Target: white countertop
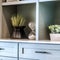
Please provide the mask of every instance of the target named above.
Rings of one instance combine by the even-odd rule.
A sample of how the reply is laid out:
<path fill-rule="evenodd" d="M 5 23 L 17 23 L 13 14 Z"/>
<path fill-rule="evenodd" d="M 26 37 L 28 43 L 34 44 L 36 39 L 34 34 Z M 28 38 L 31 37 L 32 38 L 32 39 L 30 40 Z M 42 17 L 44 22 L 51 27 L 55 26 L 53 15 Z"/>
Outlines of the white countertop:
<path fill-rule="evenodd" d="M 55 41 L 43 40 L 44 41 L 40 40 L 40 41 L 29 40 L 25 39 L 27 40 L 20 39 L 22 40 L 16 39 L 0 39 L 0 42 L 15 42 L 26 43 L 44 43 L 55 44 L 60 44 L 60 41 Z"/>

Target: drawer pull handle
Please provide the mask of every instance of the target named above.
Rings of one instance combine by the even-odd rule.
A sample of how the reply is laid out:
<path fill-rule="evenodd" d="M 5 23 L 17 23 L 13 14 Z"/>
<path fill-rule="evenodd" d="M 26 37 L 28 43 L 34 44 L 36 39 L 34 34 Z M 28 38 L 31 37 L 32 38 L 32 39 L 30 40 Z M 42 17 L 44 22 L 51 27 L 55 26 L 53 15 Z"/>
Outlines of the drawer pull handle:
<path fill-rule="evenodd" d="M 47 54 L 52 54 L 50 52 L 42 51 L 35 51 L 35 53 Z"/>
<path fill-rule="evenodd" d="M 0 48 L 0 50 L 4 50 L 4 48 Z"/>
<path fill-rule="evenodd" d="M 22 54 L 24 54 L 24 48 L 22 48 Z"/>

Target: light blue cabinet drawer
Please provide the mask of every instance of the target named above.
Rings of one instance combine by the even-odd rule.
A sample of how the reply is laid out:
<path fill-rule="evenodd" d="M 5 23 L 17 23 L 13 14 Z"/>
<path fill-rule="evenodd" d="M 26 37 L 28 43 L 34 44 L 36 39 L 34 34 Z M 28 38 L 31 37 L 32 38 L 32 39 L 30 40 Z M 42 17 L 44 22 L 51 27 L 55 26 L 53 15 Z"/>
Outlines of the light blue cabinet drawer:
<path fill-rule="evenodd" d="M 25 48 L 21 48 L 23 49 L 19 50 L 20 52 L 19 53 L 19 57 L 23 58 L 21 57 L 25 58 L 29 58 L 33 59 L 31 58 L 38 59 L 45 57 L 46 58 L 50 57 L 54 58 L 52 57 L 57 57 L 58 58 L 59 57 L 60 59 L 60 51 L 51 50 L 39 49 L 33 49 Z"/>
<path fill-rule="evenodd" d="M 21 44 L 19 45 L 19 56 L 20 58 L 27 58 L 27 59 L 31 59 L 34 58 L 35 60 L 59 60 L 60 59 L 60 48 L 58 48 L 60 45 L 51 45 L 51 44 L 49 45 L 49 44 Z M 54 46 L 54 47 L 53 47 Z M 53 48 L 52 47 L 53 47 Z"/>
<path fill-rule="evenodd" d="M 40 59 L 35 59 L 31 58 L 33 59 L 25 58 L 21 58 L 18 60 L 38 60 Z"/>
<path fill-rule="evenodd" d="M 0 60 L 17 60 L 17 58 L 13 58 L 5 57 L 0 57 Z"/>
<path fill-rule="evenodd" d="M 17 43 L 10 43 L 0 42 L 0 55 L 3 56 L 8 56 L 17 57 Z"/>
<path fill-rule="evenodd" d="M 41 56 L 39 60 L 60 60 L 60 57 L 54 56 L 42 56 L 42 58 Z"/>
<path fill-rule="evenodd" d="M 23 48 L 21 47 L 26 48 L 34 48 L 45 49 L 58 50 L 60 50 L 60 45 L 58 44 L 50 44 L 44 43 L 46 44 L 42 43 L 34 43 L 36 44 L 30 43 L 31 44 L 27 43 L 21 43 L 20 46 L 21 44 L 20 48 Z"/>

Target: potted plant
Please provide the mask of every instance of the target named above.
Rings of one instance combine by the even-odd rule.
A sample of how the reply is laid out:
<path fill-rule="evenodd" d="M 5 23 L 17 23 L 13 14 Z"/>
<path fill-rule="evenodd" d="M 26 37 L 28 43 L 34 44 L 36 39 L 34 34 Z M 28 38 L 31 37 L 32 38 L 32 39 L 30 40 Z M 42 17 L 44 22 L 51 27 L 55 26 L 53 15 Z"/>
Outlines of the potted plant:
<path fill-rule="evenodd" d="M 25 20 L 23 16 L 18 14 L 17 15 L 13 15 L 11 18 L 11 22 L 13 27 L 13 35 L 12 33 L 13 38 L 21 38 L 22 36 L 21 37 L 23 31 L 24 33 L 24 30 L 23 30 L 25 27 Z"/>
<path fill-rule="evenodd" d="M 52 25 L 48 26 L 48 27 L 51 33 L 50 34 L 50 39 L 55 41 L 56 40 L 60 40 L 60 25 Z"/>

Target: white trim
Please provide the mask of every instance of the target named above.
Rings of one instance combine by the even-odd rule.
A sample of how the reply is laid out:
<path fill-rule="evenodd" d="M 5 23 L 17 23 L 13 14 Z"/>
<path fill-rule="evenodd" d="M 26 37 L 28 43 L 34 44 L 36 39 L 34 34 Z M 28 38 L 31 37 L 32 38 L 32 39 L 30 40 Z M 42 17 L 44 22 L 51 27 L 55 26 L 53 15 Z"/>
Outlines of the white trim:
<path fill-rule="evenodd" d="M 44 40 L 37 41 L 29 40 L 24 40 L 26 39 L 22 40 L 24 39 L 19 40 L 15 39 L 0 39 L 0 42 L 7 42 L 11 43 L 9 42 L 14 43 L 32 43 L 36 44 L 34 43 L 41 44 L 39 43 L 50 44 L 60 44 L 60 41 L 56 41 Z"/>
<path fill-rule="evenodd" d="M 38 32 L 39 28 L 38 27 L 39 23 L 38 25 L 39 19 L 39 1 L 37 0 L 36 5 L 36 41 L 38 41 Z"/>

